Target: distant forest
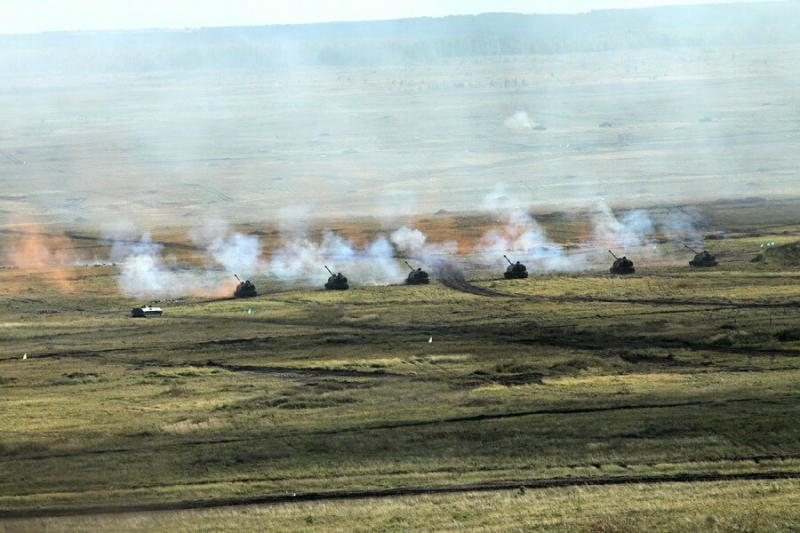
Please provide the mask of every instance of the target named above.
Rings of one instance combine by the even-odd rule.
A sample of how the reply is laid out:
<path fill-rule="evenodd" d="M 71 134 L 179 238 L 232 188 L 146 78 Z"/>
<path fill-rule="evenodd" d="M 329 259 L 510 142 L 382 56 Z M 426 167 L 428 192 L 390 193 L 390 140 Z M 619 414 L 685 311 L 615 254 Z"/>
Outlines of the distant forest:
<path fill-rule="evenodd" d="M 800 39 L 800 2 L 771 2 L 746 4 L 722 4 L 597 11 L 573 15 L 528 15 L 499 13 L 468 16 L 405 19 L 392 21 L 353 22 L 300 25 L 211 28 L 183 30 L 119 31 L 0 35 L 0 73 L 20 73 L 143 72 L 282 68 L 289 66 L 395 66 L 436 63 L 447 59 L 538 54 L 555 54 L 671 47 L 730 46 L 797 43 Z"/>

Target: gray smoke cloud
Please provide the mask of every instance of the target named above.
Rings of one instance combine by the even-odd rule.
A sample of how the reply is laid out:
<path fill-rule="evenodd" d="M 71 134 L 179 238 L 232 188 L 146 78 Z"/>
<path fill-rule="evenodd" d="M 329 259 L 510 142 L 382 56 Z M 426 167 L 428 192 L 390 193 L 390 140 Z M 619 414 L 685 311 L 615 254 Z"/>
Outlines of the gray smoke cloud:
<path fill-rule="evenodd" d="M 656 225 L 661 233 L 666 239 L 676 241 L 682 244 L 687 244 L 692 247 L 702 247 L 704 238 L 700 227 L 705 225 L 698 213 L 693 211 L 688 211 L 684 209 L 673 209 L 654 217 Z M 681 254 L 686 252 L 681 246 Z"/>
<path fill-rule="evenodd" d="M 698 227 L 701 223 L 698 214 L 679 209 L 672 209 L 651 214 L 646 211 L 636 209 L 617 214 L 605 203 L 599 203 L 591 213 L 593 228 L 592 239 L 599 255 L 604 252 L 603 248 L 610 249 L 618 254 L 634 254 L 638 257 L 663 259 L 673 253 L 685 254 L 685 249 L 680 245 L 685 243 L 691 246 L 701 246 L 703 238 Z M 665 250 L 659 243 L 672 242 L 672 251 Z"/>
<path fill-rule="evenodd" d="M 606 252 L 611 251 L 615 256 L 632 258 L 635 262 L 644 258 L 651 259 L 659 255 L 654 234 L 655 230 L 651 219 L 648 213 L 642 210 L 630 210 L 618 216 L 605 202 L 600 201 L 590 213 L 591 222 L 593 226 L 589 255 L 599 262 L 607 263 L 611 260 Z"/>

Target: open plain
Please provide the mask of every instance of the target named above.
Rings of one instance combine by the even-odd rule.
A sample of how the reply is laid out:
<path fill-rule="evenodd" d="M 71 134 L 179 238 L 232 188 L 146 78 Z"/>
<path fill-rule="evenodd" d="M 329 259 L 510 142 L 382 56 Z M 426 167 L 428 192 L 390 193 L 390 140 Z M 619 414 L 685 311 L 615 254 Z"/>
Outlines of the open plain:
<path fill-rule="evenodd" d="M 0 530 L 15 531 L 630 531 L 795 531 L 800 520 L 800 206 L 797 47 L 675 49 L 463 60 L 425 66 L 218 73 L 42 77 L 33 74 L 0 80 L 4 117 L 0 138 Z M 378 260 L 364 251 L 348 291 L 322 291 L 324 252 L 290 278 L 269 259 L 286 252 L 288 232 L 297 225 L 311 244 L 333 234 L 358 248 L 402 227 L 417 229 L 429 244 L 456 243 L 409 252 L 396 246 Z M 225 220 L 227 231 L 259 243 L 248 272 L 210 264 L 208 249 L 192 232 L 215 219 Z M 622 240 L 625 231 L 598 233 L 598 212 L 623 225 L 629 212 L 679 224 L 640 225 L 635 242 Z M 486 238 L 513 225 L 545 239 L 534 248 L 485 246 Z M 120 245 L 158 244 L 147 250 L 164 284 L 130 271 L 138 255 L 119 255 Z M 626 253 L 637 265 L 632 276 L 610 276 L 608 247 Z M 719 266 L 691 269 L 685 242 L 714 252 Z M 404 259 L 430 270 L 431 285 L 404 286 Z M 503 252 L 528 262 L 528 279 L 505 280 Z M 257 298 L 232 299 L 234 272 L 254 280 Z M 165 309 L 159 318 L 132 319 L 131 308 L 148 301 Z M 210 289 L 182 283 L 200 271 L 214 273 Z M 395 262 L 399 276 L 371 275 L 370 264 Z M 118 237 L 121 220 L 137 228 Z"/>
<path fill-rule="evenodd" d="M 525 280 L 505 280 L 496 273 L 473 269 L 460 286 L 443 277 L 425 286 L 356 286 L 345 292 L 285 287 L 267 277 L 253 278 L 261 294 L 251 299 L 186 297 L 158 303 L 166 310 L 161 318 L 131 319 L 129 309 L 139 302 L 116 293 L 116 266 L 75 266 L 51 278 L 51 270 L 0 269 L 3 290 L 2 329 L 2 515 L 9 530 L 98 529 L 121 519 L 127 530 L 191 530 L 216 522 L 219 529 L 352 530 L 354 515 L 375 514 L 361 530 L 471 527 L 512 531 L 526 523 L 557 530 L 639 530 L 658 523 L 664 529 L 706 528 L 786 531 L 797 521 L 799 337 L 797 220 L 760 226 L 756 221 L 774 206 L 732 205 L 704 206 L 709 220 L 724 220 L 735 211 L 745 233 L 731 232 L 715 243 L 719 267 L 691 270 L 686 263 L 641 265 L 632 277 L 615 277 L 606 273 L 536 274 Z M 224 510 L 146 514 L 142 511 L 219 508 Z M 99 245 L 86 238 L 72 241 L 76 252 Z M 761 253 L 758 242 L 776 240 L 776 248 Z M 257 504 L 281 503 L 279 509 L 262 510 Z M 470 227 L 470 216 L 449 223 Z M 348 501 L 345 507 L 328 501 L 334 497 Z M 672 522 L 678 512 L 689 522 Z"/>

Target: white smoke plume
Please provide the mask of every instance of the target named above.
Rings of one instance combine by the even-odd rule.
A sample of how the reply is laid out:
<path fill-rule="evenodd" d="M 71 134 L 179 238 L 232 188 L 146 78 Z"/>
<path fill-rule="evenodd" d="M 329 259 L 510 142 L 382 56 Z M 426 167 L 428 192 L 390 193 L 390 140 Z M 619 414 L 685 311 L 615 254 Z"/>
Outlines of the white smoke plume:
<path fill-rule="evenodd" d="M 582 260 L 567 255 L 562 245 L 549 240 L 545 231 L 527 211 L 522 208 L 519 202 L 506 195 L 504 186 L 499 185 L 485 199 L 483 207 L 495 216 L 500 226 L 485 233 L 476 245 L 476 251 L 482 255 L 484 261 L 496 268 L 507 265 L 504 255 L 508 256 L 511 261 L 515 260 L 528 265 L 529 271 L 533 267 L 545 271 L 566 271 L 583 267 Z"/>
<path fill-rule="evenodd" d="M 311 205 L 305 204 L 293 204 L 284 207 L 278 212 L 279 228 L 280 234 L 283 241 L 288 241 L 297 236 L 307 235 L 310 227 L 310 222 L 313 209 Z"/>
<path fill-rule="evenodd" d="M 642 210 L 631 210 L 624 213 L 621 217 L 617 217 L 609 206 L 604 203 L 599 203 L 591 214 L 593 229 L 592 239 L 594 244 L 600 247 L 607 248 L 623 254 L 625 250 L 655 245 L 654 235 L 655 231 L 654 225 L 648 213 Z"/>
<path fill-rule="evenodd" d="M 427 242 L 427 237 L 419 230 L 404 226 L 391 233 L 390 239 L 399 254 L 407 256 L 421 263 L 427 268 L 438 270 L 446 263 L 450 262 L 458 251 L 458 242 L 452 241 L 433 243 Z M 416 264 L 411 267 L 422 268 Z"/>
<path fill-rule="evenodd" d="M 655 224 L 664 238 L 682 244 L 687 244 L 692 247 L 702 247 L 704 238 L 699 227 L 703 224 L 699 216 L 696 212 L 691 212 L 681 209 L 674 209 L 665 213 L 655 216 Z"/>
<path fill-rule="evenodd" d="M 141 233 L 130 221 L 123 220 L 104 230 L 112 245 L 110 259 L 121 265 L 120 289 L 123 294 L 136 297 L 220 296 L 232 294 L 236 282 L 232 274 L 241 274 L 242 278 L 268 270 L 281 280 L 322 285 L 329 275 L 324 266 L 348 276 L 353 283 L 364 284 L 400 283 L 408 273 L 396 255 L 418 261 L 414 265 L 436 270 L 449 263 L 459 250 L 458 242 L 430 243 L 422 231 L 404 225 L 386 237 L 381 235 L 360 245 L 332 231 L 325 231 L 316 239 L 312 238 L 308 226 L 310 207 L 294 206 L 284 210 L 280 232 L 282 243 L 266 264 L 261 261 L 261 245 L 257 237 L 238 233 L 225 221 L 217 220 L 189 231 L 189 238 L 201 252 L 204 263 L 201 269 L 181 265 L 175 256 L 165 253 L 165 245 L 154 242 L 148 232 Z M 507 195 L 504 186 L 497 186 L 485 200 L 484 207 L 498 221 L 498 226 L 487 231 L 480 239 L 475 250 L 480 256 L 480 262 L 500 269 L 507 266 L 504 256 L 527 264 L 530 270 L 551 271 L 569 271 L 585 267 L 586 249 L 567 254 L 563 246 L 550 240 L 544 230 L 519 202 Z M 656 225 L 646 211 L 630 210 L 618 216 L 606 204 L 599 204 L 591 213 L 594 229 L 588 247 L 600 254 L 609 248 L 619 254 L 635 252 L 638 257 L 643 255 L 641 248 L 653 246 L 646 254 L 651 256 L 659 252 L 655 248 Z M 693 221 L 684 213 L 669 212 L 657 218 L 659 230 L 675 235 L 688 236 L 695 232 Z"/>
<path fill-rule="evenodd" d="M 420 230 L 408 228 L 406 225 L 393 232 L 390 236 L 391 242 L 397 247 L 398 251 L 411 254 L 415 256 L 422 250 L 425 245 L 427 238 Z"/>
<path fill-rule="evenodd" d="M 403 273 L 394 257 L 394 249 L 386 237 L 380 236 L 360 247 L 353 242 L 331 231 L 324 231 L 320 240 L 314 240 L 303 223 L 293 228 L 288 220 L 295 220 L 298 213 L 306 210 L 301 207 L 294 207 L 281 213 L 284 217 L 280 227 L 282 244 L 273 254 L 269 264 L 270 272 L 283 281 L 301 281 L 317 284 L 323 284 L 329 275 L 325 269 L 325 265 L 335 273 L 340 272 L 354 282 L 361 284 L 377 284 L 396 283 L 403 279 Z"/>
<path fill-rule="evenodd" d="M 232 231 L 228 223 L 223 221 L 214 221 L 201 228 L 196 228 L 190 231 L 189 236 L 193 243 L 206 249 L 211 259 L 231 274 L 240 274 L 248 276 L 264 269 L 260 264 L 261 244 L 256 236 L 248 236 Z"/>
<path fill-rule="evenodd" d="M 121 264 L 121 273 L 118 284 L 123 295 L 141 298 L 196 296 L 222 296 L 231 294 L 237 282 L 233 276 L 237 272 L 254 273 L 259 269 L 260 245 L 257 238 L 232 232 L 225 222 L 214 222 L 204 227 L 190 231 L 190 237 L 195 244 L 205 247 L 206 263 L 202 269 L 190 268 L 181 265 L 173 255 L 165 255 L 163 245 L 153 242 L 149 232 L 140 233 L 131 222 L 122 220 L 112 227 L 105 229 L 105 238 L 112 242 L 110 259 Z"/>
<path fill-rule="evenodd" d="M 515 130 L 530 129 L 534 127 L 534 125 L 525 111 L 518 111 L 512 116 L 505 119 L 504 123 L 504 127 Z"/>
<path fill-rule="evenodd" d="M 133 222 L 127 219 L 119 219 L 112 225 L 102 227 L 102 233 L 104 239 L 111 242 L 111 247 L 109 260 L 113 262 L 121 262 L 133 253 L 140 236 L 139 231 Z"/>
<path fill-rule="evenodd" d="M 174 258 L 162 258 L 162 251 L 163 245 L 152 242 L 149 232 L 145 232 L 139 241 L 134 243 L 127 241 L 123 243 L 115 243 L 115 253 L 118 257 L 123 255 L 119 250 L 124 249 L 124 257 L 120 257 L 121 267 L 121 274 L 118 282 L 120 290 L 124 295 L 141 298 L 168 297 L 184 296 L 189 292 L 194 292 L 197 288 L 198 283 L 194 274 L 177 270 Z"/>

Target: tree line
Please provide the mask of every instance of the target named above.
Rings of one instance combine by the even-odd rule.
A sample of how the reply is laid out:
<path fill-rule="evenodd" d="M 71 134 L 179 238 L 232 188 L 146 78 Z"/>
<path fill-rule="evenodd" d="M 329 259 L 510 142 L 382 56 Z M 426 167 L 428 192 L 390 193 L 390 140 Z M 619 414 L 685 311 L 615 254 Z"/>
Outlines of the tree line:
<path fill-rule="evenodd" d="M 576 15 L 541 15 L 495 14 L 383 21 L 284 26 L 214 28 L 180 31 L 167 31 L 47 33 L 17 36 L 0 36 L 0 72 L 132 72 L 221 69 L 264 69 L 294 66 L 393 66 L 430 64 L 454 58 L 463 58 L 633 50 L 650 48 L 794 44 L 800 40 L 800 3 L 766 3 L 696 6 L 602 11 Z"/>

